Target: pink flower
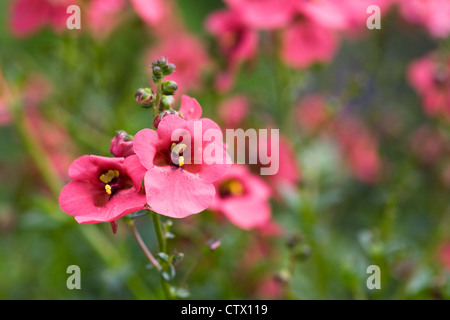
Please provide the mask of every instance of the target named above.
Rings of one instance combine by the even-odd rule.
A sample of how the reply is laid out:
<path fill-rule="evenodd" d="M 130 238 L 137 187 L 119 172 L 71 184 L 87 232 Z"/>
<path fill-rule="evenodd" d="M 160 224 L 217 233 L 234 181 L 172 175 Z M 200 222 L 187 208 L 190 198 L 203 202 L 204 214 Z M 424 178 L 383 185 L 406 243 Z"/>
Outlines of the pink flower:
<path fill-rule="evenodd" d="M 394 0 L 360 0 L 356 1 L 352 0 L 322 0 L 318 1 L 302 0 L 296 1 L 298 12 L 302 15 L 322 26 L 328 28 L 335 30 L 344 31 L 352 35 L 360 33 L 367 30 L 366 23 L 372 12 L 367 13 L 367 9 L 372 5 L 379 6 L 381 15 L 385 15 Z"/>
<path fill-rule="evenodd" d="M 178 85 L 178 89 L 177 93 L 179 94 L 185 91 L 198 89 L 201 85 L 201 81 L 202 73 L 210 62 L 206 51 L 202 43 L 198 39 L 193 36 L 183 32 L 180 32 L 163 38 L 157 47 L 153 47 L 148 50 L 146 55 L 147 64 L 150 65 L 154 57 L 165 57 L 176 66 L 175 72 L 165 78 L 167 80 L 174 80 Z"/>
<path fill-rule="evenodd" d="M 303 20 L 293 24 L 283 33 L 282 56 L 286 63 L 292 67 L 301 68 L 305 68 L 314 63 L 324 63 L 328 62 L 334 57 L 338 44 L 334 32 L 330 29 L 321 26 L 311 21 Z"/>
<path fill-rule="evenodd" d="M 64 128 L 57 123 L 49 120 L 44 117 L 39 109 L 36 105 L 27 105 L 24 122 L 27 129 L 32 134 L 45 152 L 56 173 L 61 177 L 66 176 L 69 167 L 77 148 Z"/>
<path fill-rule="evenodd" d="M 228 218 L 230 222 L 243 229 L 250 229 L 264 226 L 270 221 L 271 211 L 269 200 L 271 194 L 271 190 L 267 184 L 258 176 L 251 173 L 245 165 L 232 165 L 226 172 L 220 180 L 216 181 L 215 185 L 216 189 L 216 196 L 214 201 L 211 206 L 212 209 L 223 214 Z"/>
<path fill-rule="evenodd" d="M 249 111 L 250 107 L 247 97 L 243 95 L 236 95 L 225 100 L 221 102 L 218 106 L 218 113 L 224 124 L 225 128 L 236 128 L 244 119 L 247 115 Z"/>
<path fill-rule="evenodd" d="M 237 12 L 244 23 L 248 26 L 255 29 L 262 29 L 269 30 L 284 27 L 295 15 L 295 0 L 225 0 L 229 7 Z"/>
<path fill-rule="evenodd" d="M 36 32 L 45 27 L 51 26 L 55 32 L 60 32 L 66 28 L 66 21 L 69 16 L 67 13 L 67 7 L 72 4 L 76 4 L 78 0 L 15 0 L 11 6 L 10 26 L 14 35 L 20 37 L 28 36 Z"/>
<path fill-rule="evenodd" d="M 143 209 L 145 206 L 146 199 L 144 194 L 140 192 L 142 181 L 145 172 L 136 155 L 125 158 L 112 158 L 89 155 L 85 155 L 75 160 L 69 168 L 69 176 L 72 181 L 67 184 L 62 190 L 59 197 L 59 202 L 62 210 L 66 213 L 75 217 L 75 220 L 80 223 L 87 223 L 110 222 L 132 212 Z"/>
<path fill-rule="evenodd" d="M 127 157 L 131 155 L 135 154 L 133 148 L 133 137 L 127 134 L 125 131 L 119 130 L 116 135 L 111 141 L 110 150 L 111 154 L 115 156 L 116 157 Z"/>
<path fill-rule="evenodd" d="M 125 0 L 92 0 L 89 4 L 87 10 L 87 24 L 90 30 L 94 37 L 101 38 L 105 38 L 116 28 L 119 23 L 121 18 L 120 14 L 122 13 L 124 9 L 126 4 Z"/>
<path fill-rule="evenodd" d="M 412 23 L 416 24 L 423 25 L 433 37 L 443 38 L 450 35 L 450 21 L 448 17 L 450 16 L 450 2 L 446 0 L 404 0 L 399 2 L 399 6 L 400 12 L 405 19 Z"/>
<path fill-rule="evenodd" d="M 382 165 L 381 160 L 378 154 L 378 145 L 376 139 L 366 127 L 356 119 L 347 117 L 342 119 L 338 119 L 335 124 L 335 132 L 339 145 L 344 157 L 354 176 L 360 180 L 367 183 L 375 183 L 381 178 Z"/>
<path fill-rule="evenodd" d="M 450 118 L 450 59 L 443 61 L 439 61 L 436 56 L 431 54 L 412 62 L 408 70 L 408 79 L 412 86 L 421 97 L 423 106 L 426 113 L 430 116 L 443 116 L 448 119 Z"/>
<path fill-rule="evenodd" d="M 258 37 L 257 32 L 244 24 L 238 13 L 234 10 L 225 9 L 216 11 L 210 14 L 206 21 L 206 30 L 217 38 L 218 45 L 221 52 L 224 56 L 226 65 L 224 70 L 216 77 L 216 89 L 222 92 L 230 90 L 234 81 L 235 74 L 242 63 L 249 60 L 255 56 L 258 43 Z"/>
<path fill-rule="evenodd" d="M 311 94 L 302 98 L 299 102 L 296 108 L 296 114 L 297 118 L 300 128 L 310 133 L 319 131 L 321 129 L 330 121 L 330 116 L 326 109 L 326 103 L 323 97 L 315 94 Z"/>
<path fill-rule="evenodd" d="M 155 26 L 162 22 L 167 13 L 168 8 L 164 0 L 130 0 L 136 12 L 141 18 L 144 22 L 151 26 Z"/>
<path fill-rule="evenodd" d="M 186 120 L 177 115 L 169 114 L 161 119 L 157 131 L 149 129 L 143 129 L 136 134 L 134 140 L 134 149 L 142 164 L 147 170 L 144 181 L 148 205 L 157 213 L 174 218 L 182 218 L 205 210 L 213 201 L 215 194 L 215 189 L 212 183 L 221 177 L 229 166 L 231 161 L 222 143 L 222 136 L 220 128 L 211 119 Z M 203 141 L 204 132 L 214 132 L 216 138 L 212 141 Z M 214 156 L 205 151 L 214 149 Z M 177 139 L 172 139 L 172 135 L 176 135 Z M 215 140 L 220 138 L 220 142 Z"/>
<path fill-rule="evenodd" d="M 206 21 L 206 29 L 212 34 L 217 37 L 220 49 L 225 54 L 229 67 L 232 69 L 243 61 L 250 59 L 255 55 L 257 47 L 258 39 L 257 32 L 247 27 L 240 19 L 238 14 L 231 10 L 220 10 L 214 12 L 209 15 Z"/>

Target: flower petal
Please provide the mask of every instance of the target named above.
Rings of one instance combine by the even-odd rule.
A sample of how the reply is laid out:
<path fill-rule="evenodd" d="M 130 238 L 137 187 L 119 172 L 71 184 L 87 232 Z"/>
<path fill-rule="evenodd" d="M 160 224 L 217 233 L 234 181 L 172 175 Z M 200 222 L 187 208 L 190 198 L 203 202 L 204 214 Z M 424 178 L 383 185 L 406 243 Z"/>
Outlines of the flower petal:
<path fill-rule="evenodd" d="M 234 197 L 222 202 L 220 211 L 234 224 L 239 227 L 246 230 L 265 225 L 270 220 L 271 212 L 270 205 L 266 201 L 262 201 L 259 199 L 244 197 Z"/>
<path fill-rule="evenodd" d="M 153 161 L 157 151 L 157 147 L 159 139 L 158 134 L 156 131 L 149 129 L 143 129 L 138 132 L 135 136 L 133 142 L 133 148 L 135 152 L 143 166 L 147 169 L 151 169 L 154 165 Z"/>
<path fill-rule="evenodd" d="M 147 170 L 146 169 L 142 164 L 139 159 L 137 155 L 133 155 L 126 158 L 125 159 L 124 166 L 129 176 L 132 180 L 135 188 L 136 190 L 140 190 L 144 176 Z"/>
<path fill-rule="evenodd" d="M 205 181 L 183 169 L 169 166 L 165 167 L 155 167 L 147 172 L 144 179 L 147 199 L 147 203 L 149 204 L 152 210 L 160 214 L 174 218 L 182 218 L 203 211 L 210 205 L 214 198 L 215 194 L 215 189 L 213 185 Z"/>
<path fill-rule="evenodd" d="M 179 111 L 183 116 L 186 120 L 198 119 L 201 117 L 202 113 L 202 109 L 200 105 L 197 100 L 186 95 L 182 95 L 181 105 L 179 109 Z"/>

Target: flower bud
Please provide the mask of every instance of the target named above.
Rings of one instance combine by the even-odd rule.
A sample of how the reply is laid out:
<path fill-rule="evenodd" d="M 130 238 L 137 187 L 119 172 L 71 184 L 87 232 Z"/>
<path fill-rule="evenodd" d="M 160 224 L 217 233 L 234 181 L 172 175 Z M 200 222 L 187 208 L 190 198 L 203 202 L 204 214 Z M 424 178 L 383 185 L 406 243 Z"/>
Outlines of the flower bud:
<path fill-rule="evenodd" d="M 172 74 L 175 70 L 175 65 L 171 63 L 169 63 L 167 58 L 163 57 L 159 58 L 161 59 L 153 60 L 151 65 L 152 71 L 152 78 L 155 83 L 160 80 L 161 80 L 166 76 Z"/>
<path fill-rule="evenodd" d="M 154 99 L 154 94 L 151 88 L 141 88 L 136 91 L 135 96 L 136 101 L 140 104 L 150 104 Z"/>
<path fill-rule="evenodd" d="M 160 103 L 163 108 L 166 109 L 171 109 L 172 105 L 174 101 L 175 100 L 173 96 L 163 96 Z"/>
<path fill-rule="evenodd" d="M 153 124 L 154 127 L 157 128 L 163 117 L 170 114 L 174 114 L 178 115 L 180 114 L 176 111 L 172 109 L 167 109 L 169 110 L 165 110 L 159 113 L 157 117 L 154 119 Z"/>
<path fill-rule="evenodd" d="M 178 88 L 178 86 L 176 82 L 175 81 L 167 80 L 162 83 L 162 93 L 166 95 L 171 95 L 175 94 L 175 93 Z"/>
<path fill-rule="evenodd" d="M 116 135 L 111 141 L 110 150 L 111 154 L 115 156 L 116 157 L 126 157 L 130 155 L 134 154 L 133 145 L 133 137 L 122 130 L 118 130 L 117 132 L 116 130 Z"/>

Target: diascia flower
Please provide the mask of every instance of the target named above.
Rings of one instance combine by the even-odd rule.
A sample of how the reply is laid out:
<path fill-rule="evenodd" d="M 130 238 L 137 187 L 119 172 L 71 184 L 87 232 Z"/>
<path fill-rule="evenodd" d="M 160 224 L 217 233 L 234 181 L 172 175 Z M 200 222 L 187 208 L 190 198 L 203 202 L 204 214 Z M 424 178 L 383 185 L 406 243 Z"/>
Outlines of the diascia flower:
<path fill-rule="evenodd" d="M 447 0 L 404 0 L 399 2 L 399 10 L 401 14 L 407 21 L 424 26 L 433 37 L 444 38 L 450 35 L 450 22 L 449 18 L 450 14 L 450 2 Z"/>
<path fill-rule="evenodd" d="M 147 202 L 154 212 L 174 218 L 182 218 L 205 210 L 213 201 L 215 194 L 215 189 L 212 183 L 221 177 L 230 165 L 231 161 L 222 143 L 222 132 L 216 123 L 209 119 L 193 119 L 188 121 L 177 114 L 167 114 L 161 120 L 156 131 L 149 129 L 143 129 L 136 134 L 133 142 L 134 150 L 142 164 L 147 170 L 144 180 Z M 202 138 L 212 132 L 216 135 L 212 142 Z M 207 150 L 214 150 L 213 160 Z"/>
<path fill-rule="evenodd" d="M 24 37 L 32 34 L 49 25 L 54 31 L 59 32 L 63 31 L 66 27 L 66 21 L 68 17 L 66 10 L 69 5 L 78 3 L 77 0 L 16 0 L 11 4 L 10 25 L 12 31 L 15 36 Z"/>
<path fill-rule="evenodd" d="M 144 193 L 140 191 L 145 170 L 135 155 L 124 158 L 114 158 L 91 155 L 84 155 L 74 161 L 69 168 L 68 174 L 72 181 L 67 184 L 62 190 L 59 197 L 59 203 L 63 211 L 68 214 L 74 216 L 76 221 L 82 224 L 104 222 L 111 222 L 125 215 L 144 208 L 146 200 Z"/>
<path fill-rule="evenodd" d="M 408 69 L 408 79 L 410 83 L 420 96 L 426 113 L 430 116 L 438 117 L 442 116 L 449 120 L 450 116 L 450 59 L 444 60 L 439 60 L 437 55 L 430 54 L 412 62 Z"/>
<path fill-rule="evenodd" d="M 215 184 L 216 188 L 216 197 L 210 208 L 223 214 L 228 218 L 230 222 L 243 229 L 250 229 L 263 226 L 269 222 L 271 215 L 271 208 L 269 203 L 269 199 L 271 195 L 271 190 L 267 184 L 258 176 L 251 173 L 247 167 L 243 165 L 232 165 L 226 172 Z"/>

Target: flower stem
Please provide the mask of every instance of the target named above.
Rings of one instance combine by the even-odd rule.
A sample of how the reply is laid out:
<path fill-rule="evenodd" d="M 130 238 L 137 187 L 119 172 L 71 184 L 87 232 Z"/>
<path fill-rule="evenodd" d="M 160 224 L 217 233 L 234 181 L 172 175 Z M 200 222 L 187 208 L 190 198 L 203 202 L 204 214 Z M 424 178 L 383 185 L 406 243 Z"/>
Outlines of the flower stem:
<path fill-rule="evenodd" d="M 167 246 L 166 243 L 166 239 L 164 235 L 163 235 L 161 222 L 159 214 L 152 212 L 152 218 L 156 235 L 157 239 L 158 239 L 159 249 L 160 252 L 166 253 Z M 161 276 L 161 284 L 164 292 L 167 299 L 173 299 L 173 296 L 171 291 L 171 287 L 170 284 Z"/>
<path fill-rule="evenodd" d="M 162 80 L 158 80 L 156 83 L 156 92 L 155 105 L 158 111 L 158 112 L 163 110 L 160 109 L 160 105 L 162 96 Z"/>
<path fill-rule="evenodd" d="M 130 221 L 130 227 L 135 238 L 144 253 L 152 265 L 158 270 L 162 269 L 161 268 L 160 264 L 158 262 L 151 253 L 149 249 L 147 247 L 141 237 L 135 225 L 134 221 Z"/>

